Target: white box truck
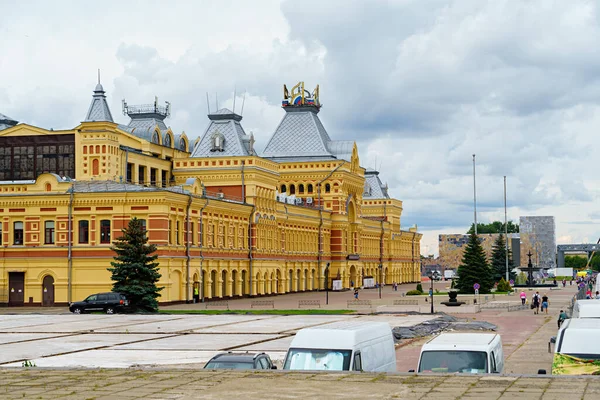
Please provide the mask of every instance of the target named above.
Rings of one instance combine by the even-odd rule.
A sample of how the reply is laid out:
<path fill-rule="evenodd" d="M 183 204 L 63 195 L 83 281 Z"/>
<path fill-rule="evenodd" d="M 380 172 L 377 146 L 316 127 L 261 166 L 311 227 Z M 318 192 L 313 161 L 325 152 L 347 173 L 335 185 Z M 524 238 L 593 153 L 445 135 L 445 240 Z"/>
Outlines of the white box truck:
<path fill-rule="evenodd" d="M 456 272 L 455 270 L 451 269 L 448 269 L 444 270 L 444 280 L 447 281 L 455 278 Z"/>
<path fill-rule="evenodd" d="M 418 368 L 418 373 L 501 373 L 504 365 L 503 349 L 500 335 L 492 333 L 442 333 L 432 339 L 422 346 Z"/>
<path fill-rule="evenodd" d="M 396 360 L 394 342 L 391 328 L 388 323 L 368 321 L 342 321 L 320 326 L 301 329 L 292 340 L 285 359 L 283 370 L 314 370 L 345 371 L 396 372 Z"/>

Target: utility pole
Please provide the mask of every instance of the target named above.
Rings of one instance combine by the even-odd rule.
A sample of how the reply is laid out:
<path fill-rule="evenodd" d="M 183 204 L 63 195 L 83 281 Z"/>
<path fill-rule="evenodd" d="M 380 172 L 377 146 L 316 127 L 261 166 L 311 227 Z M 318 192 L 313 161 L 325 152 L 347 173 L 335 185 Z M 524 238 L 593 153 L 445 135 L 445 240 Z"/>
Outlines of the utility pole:
<path fill-rule="evenodd" d="M 508 251 L 509 247 L 508 246 L 507 225 L 507 207 L 506 186 L 506 176 L 504 176 L 504 198 L 505 220 L 505 231 L 506 249 L 505 253 L 506 263 L 506 282 L 509 282 L 509 255 Z"/>
<path fill-rule="evenodd" d="M 476 185 L 475 164 L 475 159 L 476 155 L 474 153 L 473 156 L 473 178 L 474 198 L 474 232 L 476 236 L 477 234 L 477 217 L 476 198 Z"/>

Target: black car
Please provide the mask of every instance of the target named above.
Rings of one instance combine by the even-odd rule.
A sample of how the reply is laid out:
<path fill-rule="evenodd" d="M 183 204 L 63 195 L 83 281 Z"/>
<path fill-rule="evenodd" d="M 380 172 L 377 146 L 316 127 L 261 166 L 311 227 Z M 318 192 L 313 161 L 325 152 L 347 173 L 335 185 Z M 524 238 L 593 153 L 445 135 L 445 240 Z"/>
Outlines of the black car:
<path fill-rule="evenodd" d="M 272 362 L 269 356 L 264 353 L 236 353 L 228 352 L 226 353 L 221 353 L 216 355 L 205 365 L 204 369 L 278 369 Z"/>
<path fill-rule="evenodd" d="M 129 302 L 125 296 L 119 293 L 111 292 L 104 293 L 100 293 L 91 295 L 81 302 L 70 303 L 69 310 L 75 314 L 80 314 L 92 311 L 101 311 L 109 314 L 113 314 L 119 312 L 123 312 L 127 310 L 129 306 Z"/>

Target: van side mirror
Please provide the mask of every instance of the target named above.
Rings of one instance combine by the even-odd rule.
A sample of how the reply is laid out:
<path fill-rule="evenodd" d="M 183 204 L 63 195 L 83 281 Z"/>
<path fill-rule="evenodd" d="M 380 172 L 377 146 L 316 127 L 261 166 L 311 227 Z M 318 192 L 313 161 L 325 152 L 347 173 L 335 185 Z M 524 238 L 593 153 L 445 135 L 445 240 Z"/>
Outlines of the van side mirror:
<path fill-rule="evenodd" d="M 416 371 L 413 369 L 408 370 L 409 373 L 413 373 Z"/>
<path fill-rule="evenodd" d="M 537 373 L 540 375 L 546 375 L 547 373 L 545 369 L 539 369 Z"/>
<path fill-rule="evenodd" d="M 550 343 L 551 343 L 555 344 L 556 342 L 556 337 L 551 337 L 550 339 Z"/>
<path fill-rule="evenodd" d="M 277 366 L 276 365 L 272 365 L 271 369 L 276 370 L 277 368 Z"/>

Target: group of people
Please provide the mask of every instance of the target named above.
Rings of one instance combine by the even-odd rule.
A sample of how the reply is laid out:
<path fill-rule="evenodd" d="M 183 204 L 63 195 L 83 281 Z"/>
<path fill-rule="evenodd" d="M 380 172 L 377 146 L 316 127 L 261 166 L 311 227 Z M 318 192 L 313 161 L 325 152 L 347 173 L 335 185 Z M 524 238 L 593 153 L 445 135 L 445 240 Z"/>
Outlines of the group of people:
<path fill-rule="evenodd" d="M 531 308 L 535 314 L 539 314 L 541 306 L 541 312 L 548 314 L 549 298 L 547 294 L 545 293 L 542 295 L 539 294 L 539 291 L 536 291 L 533 295 L 531 301 Z M 522 302 L 522 305 L 525 305 L 527 302 L 527 297 L 526 292 L 522 290 L 519 296 Z"/>

